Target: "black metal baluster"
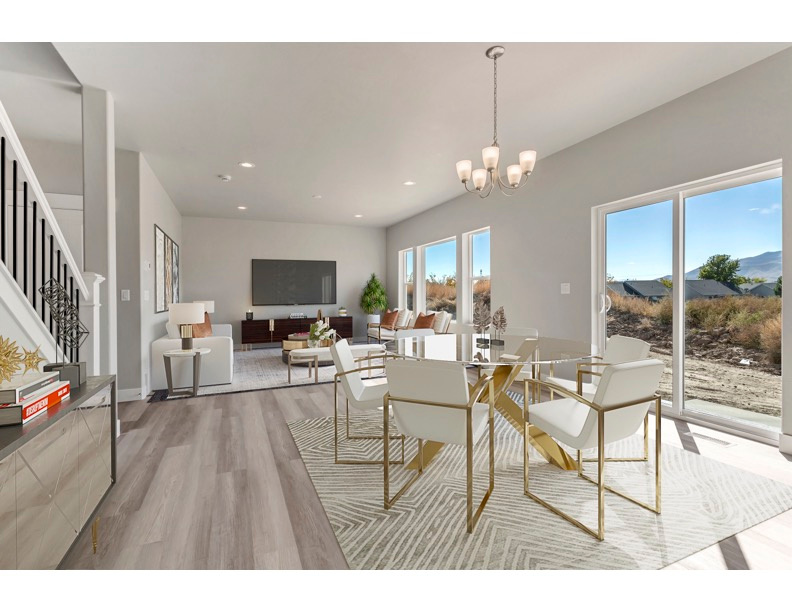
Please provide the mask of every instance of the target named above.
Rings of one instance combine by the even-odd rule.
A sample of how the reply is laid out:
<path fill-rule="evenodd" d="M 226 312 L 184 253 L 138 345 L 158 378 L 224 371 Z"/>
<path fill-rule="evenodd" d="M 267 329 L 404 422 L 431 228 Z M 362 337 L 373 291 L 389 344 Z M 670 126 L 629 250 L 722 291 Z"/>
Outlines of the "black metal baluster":
<path fill-rule="evenodd" d="M 49 281 L 53 281 L 53 276 L 54 268 L 53 264 L 54 254 L 54 238 L 52 234 L 50 234 L 49 239 Z M 50 334 L 54 336 L 53 329 L 53 321 L 52 312 L 50 308 L 49 313 L 49 326 Z"/>
<path fill-rule="evenodd" d="M 60 285 L 61 277 L 61 252 L 58 248 L 56 258 L 57 263 L 56 270 L 56 279 L 58 284 Z M 58 315 L 58 319 L 55 323 L 55 328 L 56 348 L 60 344 L 58 340 L 60 333 L 59 325 L 58 321 L 61 317 L 61 313 L 59 311 Z M 64 359 L 65 361 L 65 354 Z"/>
<path fill-rule="evenodd" d="M 12 186 L 13 190 L 12 195 L 12 225 L 13 223 L 12 232 L 13 266 L 12 269 L 14 281 L 17 281 L 17 262 L 18 258 L 17 241 L 17 162 L 15 159 L 12 165 Z"/>
<path fill-rule="evenodd" d="M 0 137 L 0 142 L 0 256 L 4 265 L 6 261 L 6 212 L 6 154 L 5 156 L 6 141 L 4 137 Z"/>
<path fill-rule="evenodd" d="M 41 218 L 41 280 L 43 286 L 46 282 L 46 238 L 45 219 Z M 46 303 L 42 296 L 41 307 L 41 314 L 42 322 L 45 322 L 45 311 Z"/>
<path fill-rule="evenodd" d="M 74 304 L 74 279 L 72 275 L 69 279 L 69 293 L 72 304 Z M 73 344 L 69 347 L 70 357 L 70 362 L 74 362 L 74 348 Z M 72 318 L 72 323 L 74 323 L 74 315 Z M 64 268 L 66 267 L 64 263 Z"/>
<path fill-rule="evenodd" d="M 68 278 L 67 265 L 65 262 L 63 265 L 63 287 L 65 291 L 68 285 L 67 278 Z M 66 357 L 67 347 L 66 330 L 64 330 L 63 336 L 63 347 L 64 361 Z"/>
<path fill-rule="evenodd" d="M 33 308 L 36 309 L 36 296 L 37 292 L 36 285 L 36 266 L 37 246 L 36 242 L 37 232 L 37 201 L 32 201 L 32 237 L 31 260 L 31 295 Z"/>
<path fill-rule="evenodd" d="M 79 309 L 80 299 L 79 288 L 75 292 L 75 306 L 77 311 L 79 315 Z M 80 347 L 79 342 L 75 348 L 75 356 L 74 361 L 79 363 L 80 355 Z"/>
<path fill-rule="evenodd" d="M 23 181 L 23 291 L 27 299 L 28 296 L 28 209 L 28 185 L 27 181 Z"/>

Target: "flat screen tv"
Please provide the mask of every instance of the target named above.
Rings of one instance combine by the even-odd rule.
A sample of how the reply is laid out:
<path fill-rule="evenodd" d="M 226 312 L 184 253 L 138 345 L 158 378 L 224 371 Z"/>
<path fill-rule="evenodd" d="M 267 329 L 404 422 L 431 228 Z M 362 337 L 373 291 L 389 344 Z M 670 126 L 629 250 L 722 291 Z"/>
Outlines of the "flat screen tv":
<path fill-rule="evenodd" d="M 253 259 L 252 264 L 252 303 L 257 306 L 266 305 L 293 305 L 336 304 L 336 261 L 326 261 Z"/>

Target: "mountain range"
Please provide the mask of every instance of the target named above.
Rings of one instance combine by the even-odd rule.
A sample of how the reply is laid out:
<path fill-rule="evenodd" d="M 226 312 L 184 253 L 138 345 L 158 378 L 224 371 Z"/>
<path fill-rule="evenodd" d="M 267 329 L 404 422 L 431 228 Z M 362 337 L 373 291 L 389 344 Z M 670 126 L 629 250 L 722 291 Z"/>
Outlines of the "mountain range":
<path fill-rule="evenodd" d="M 739 275 L 751 278 L 755 278 L 759 277 L 764 278 L 769 282 L 775 282 L 778 277 L 782 275 L 782 251 L 776 251 L 772 252 L 767 252 L 754 256 L 740 259 L 740 268 L 738 272 Z M 699 276 L 700 267 L 698 267 L 685 273 L 685 279 L 697 279 Z M 671 279 L 672 275 L 665 275 L 663 279 Z"/>

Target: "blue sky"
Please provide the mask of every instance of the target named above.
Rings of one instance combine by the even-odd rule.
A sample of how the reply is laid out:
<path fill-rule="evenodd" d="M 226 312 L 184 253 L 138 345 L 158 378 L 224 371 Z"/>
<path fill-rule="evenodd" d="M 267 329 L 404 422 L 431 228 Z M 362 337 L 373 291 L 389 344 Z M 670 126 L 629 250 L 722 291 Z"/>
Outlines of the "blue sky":
<path fill-rule="evenodd" d="M 456 274 L 456 240 L 450 241 L 427 247 L 425 251 L 425 264 L 427 277 L 433 273 L 439 278 Z M 490 232 L 484 232 L 473 236 L 472 242 L 473 252 L 473 272 L 475 276 L 490 275 Z"/>
<path fill-rule="evenodd" d="M 769 251 L 781 251 L 781 226 L 782 178 L 778 178 L 706 194 L 686 199 L 685 206 L 685 229 L 686 233 L 685 272 L 703 264 L 710 255 L 724 253 L 736 258 L 750 257 Z M 645 280 L 659 278 L 672 272 L 672 203 L 668 201 L 607 215 L 607 272 L 617 280 L 634 279 Z"/>

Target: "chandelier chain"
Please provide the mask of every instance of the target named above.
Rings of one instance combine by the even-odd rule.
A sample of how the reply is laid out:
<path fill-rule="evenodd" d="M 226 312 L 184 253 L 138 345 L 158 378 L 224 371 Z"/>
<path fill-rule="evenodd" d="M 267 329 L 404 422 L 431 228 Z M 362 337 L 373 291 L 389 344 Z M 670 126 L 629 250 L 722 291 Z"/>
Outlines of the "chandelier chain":
<path fill-rule="evenodd" d="M 494 133 L 493 146 L 498 146 L 497 137 L 497 112 L 498 108 L 497 103 L 497 57 L 495 57 L 493 61 L 494 61 Z"/>

